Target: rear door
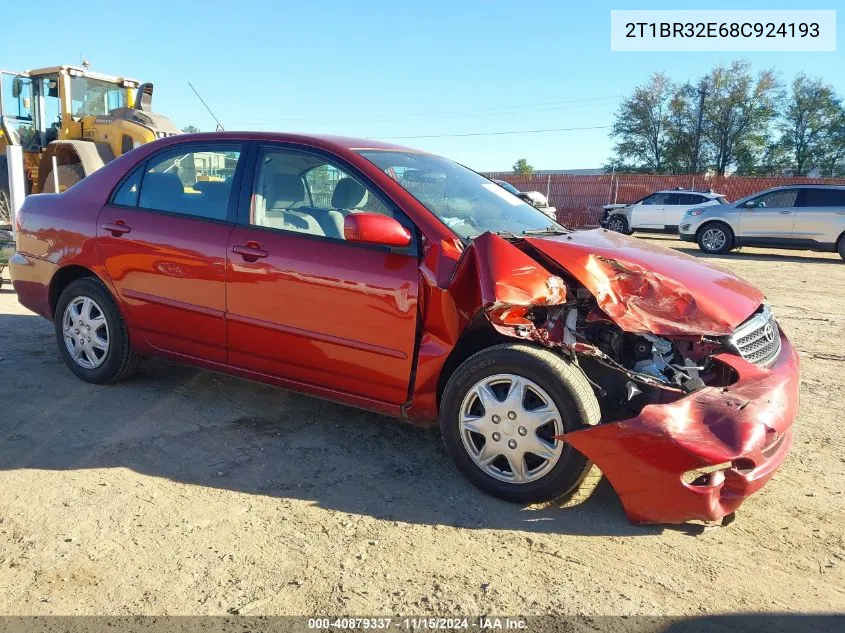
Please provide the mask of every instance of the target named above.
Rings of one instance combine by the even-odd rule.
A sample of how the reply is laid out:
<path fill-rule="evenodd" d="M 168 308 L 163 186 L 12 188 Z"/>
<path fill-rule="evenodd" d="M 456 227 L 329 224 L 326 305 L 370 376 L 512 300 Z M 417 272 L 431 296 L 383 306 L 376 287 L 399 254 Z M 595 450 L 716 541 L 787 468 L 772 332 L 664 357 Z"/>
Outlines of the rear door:
<path fill-rule="evenodd" d="M 775 244 L 788 241 L 792 238 L 796 206 L 799 193 L 799 189 L 783 189 L 766 193 L 748 201 L 742 209 L 738 233 L 738 237 L 748 241 L 763 244 Z"/>
<path fill-rule="evenodd" d="M 806 244 L 813 247 L 823 246 L 833 248 L 839 235 L 845 230 L 845 188 L 803 188 L 795 212 L 795 219 L 793 233 L 793 239 L 798 243 Z"/>
<path fill-rule="evenodd" d="M 98 245 L 104 258 L 107 271 L 129 316 L 153 346 L 165 351 L 221 363 L 226 361 L 225 326 L 224 321 L 226 248 L 237 210 L 231 194 L 242 149 L 239 143 L 187 144 L 153 155 L 126 178 L 98 218 Z"/>
<path fill-rule="evenodd" d="M 680 193 L 669 197 L 673 204 L 667 204 L 663 216 L 664 228 L 673 228 L 677 229 L 681 219 L 689 209 L 699 206 L 707 201 L 705 197 L 698 194 L 686 193 Z"/>

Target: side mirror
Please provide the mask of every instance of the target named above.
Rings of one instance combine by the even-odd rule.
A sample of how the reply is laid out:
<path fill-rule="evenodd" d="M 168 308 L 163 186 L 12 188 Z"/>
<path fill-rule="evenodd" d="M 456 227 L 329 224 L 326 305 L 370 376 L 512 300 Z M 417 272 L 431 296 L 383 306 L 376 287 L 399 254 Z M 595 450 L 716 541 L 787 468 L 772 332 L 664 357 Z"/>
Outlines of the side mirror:
<path fill-rule="evenodd" d="M 755 208 L 757 205 L 755 201 L 754 200 L 750 200 L 745 202 L 743 206 L 746 208 Z"/>
<path fill-rule="evenodd" d="M 410 232 L 396 220 L 384 215 L 366 212 L 355 212 L 346 216 L 344 222 L 344 236 L 347 241 L 358 243 L 397 247 L 404 247 L 410 245 L 412 237 Z"/>
<path fill-rule="evenodd" d="M 23 90 L 23 81 L 18 77 L 14 77 L 12 84 L 12 97 L 16 99 L 20 96 Z"/>

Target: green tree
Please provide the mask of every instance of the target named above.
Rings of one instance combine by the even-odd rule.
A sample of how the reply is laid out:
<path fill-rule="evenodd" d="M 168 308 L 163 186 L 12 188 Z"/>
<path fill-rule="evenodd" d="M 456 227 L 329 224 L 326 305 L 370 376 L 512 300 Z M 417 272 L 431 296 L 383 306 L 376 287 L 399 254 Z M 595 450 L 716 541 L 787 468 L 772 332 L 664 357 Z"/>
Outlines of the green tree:
<path fill-rule="evenodd" d="M 703 170 L 707 163 L 708 148 L 702 137 L 702 115 L 703 99 L 706 95 L 705 81 L 695 85 L 689 82 L 674 87 L 670 101 L 666 125 L 666 135 L 665 166 L 667 171 L 674 173 L 694 173 Z"/>
<path fill-rule="evenodd" d="M 819 166 L 822 176 L 827 177 L 836 177 L 845 176 L 845 109 L 840 106 L 840 112 L 836 119 L 832 124 L 828 137 L 828 148 Z"/>
<path fill-rule="evenodd" d="M 667 126 L 673 89 L 673 84 L 664 73 L 654 73 L 647 83 L 636 88 L 632 96 L 624 100 L 617 111 L 611 130 L 611 136 L 615 141 L 616 162 L 634 166 L 637 170 L 659 173 L 665 170 L 669 140 L 667 136 Z"/>
<path fill-rule="evenodd" d="M 831 145 L 835 141 L 836 124 L 842 115 L 842 106 L 832 86 L 823 82 L 821 78 L 811 78 L 800 72 L 792 83 L 789 98 L 778 126 L 781 134 L 776 142 L 774 151 L 786 159 L 788 171 L 793 175 L 804 176 L 810 171 L 823 165 L 827 156 L 835 148 Z"/>
<path fill-rule="evenodd" d="M 534 173 L 534 167 L 527 162 L 527 159 L 523 158 L 519 158 L 513 166 L 513 173 L 521 175 L 530 175 Z"/>
<path fill-rule="evenodd" d="M 200 132 L 200 130 L 197 126 L 191 125 L 190 124 L 185 126 L 180 130 L 184 133 L 196 133 Z"/>
<path fill-rule="evenodd" d="M 760 72 L 756 78 L 751 74 L 749 61 L 734 61 L 729 67 L 715 66 L 706 78 L 708 94 L 704 104 L 703 136 L 713 156 L 712 166 L 717 175 L 724 175 L 728 169 L 735 167 L 739 173 L 753 172 L 766 147 L 771 125 L 777 114 L 776 104 L 780 96 L 780 90 L 774 71 L 768 70 Z"/>

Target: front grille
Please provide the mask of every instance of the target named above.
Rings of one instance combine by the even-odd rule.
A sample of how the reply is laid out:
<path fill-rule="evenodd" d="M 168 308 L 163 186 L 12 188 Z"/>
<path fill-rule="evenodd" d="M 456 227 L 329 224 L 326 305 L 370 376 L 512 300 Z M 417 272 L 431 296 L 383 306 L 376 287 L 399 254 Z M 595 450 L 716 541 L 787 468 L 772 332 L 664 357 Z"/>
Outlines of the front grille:
<path fill-rule="evenodd" d="M 764 306 L 754 316 L 738 327 L 734 334 L 730 337 L 730 342 L 733 348 L 746 360 L 760 366 L 770 366 L 777 358 L 781 349 L 780 335 L 778 326 L 768 306 Z"/>

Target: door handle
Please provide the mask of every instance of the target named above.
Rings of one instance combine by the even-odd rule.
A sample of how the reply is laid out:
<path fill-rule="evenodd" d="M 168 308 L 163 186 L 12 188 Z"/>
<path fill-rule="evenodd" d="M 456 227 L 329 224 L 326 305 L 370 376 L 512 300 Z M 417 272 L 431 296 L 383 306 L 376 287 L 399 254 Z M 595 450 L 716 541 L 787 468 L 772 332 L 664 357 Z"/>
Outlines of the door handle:
<path fill-rule="evenodd" d="M 786 210 L 782 210 L 777 213 L 782 214 L 790 214 L 793 212 L 791 211 Z"/>
<path fill-rule="evenodd" d="M 260 258 L 265 258 L 268 256 L 268 252 L 260 248 L 260 243 L 254 241 L 250 241 L 243 245 L 234 245 L 231 252 L 241 255 L 244 260 L 248 262 L 254 262 Z"/>
<path fill-rule="evenodd" d="M 113 223 L 105 223 L 102 225 L 102 229 L 111 233 L 114 237 L 118 237 L 122 235 L 131 231 L 131 228 L 125 224 L 124 220 L 117 220 Z"/>

